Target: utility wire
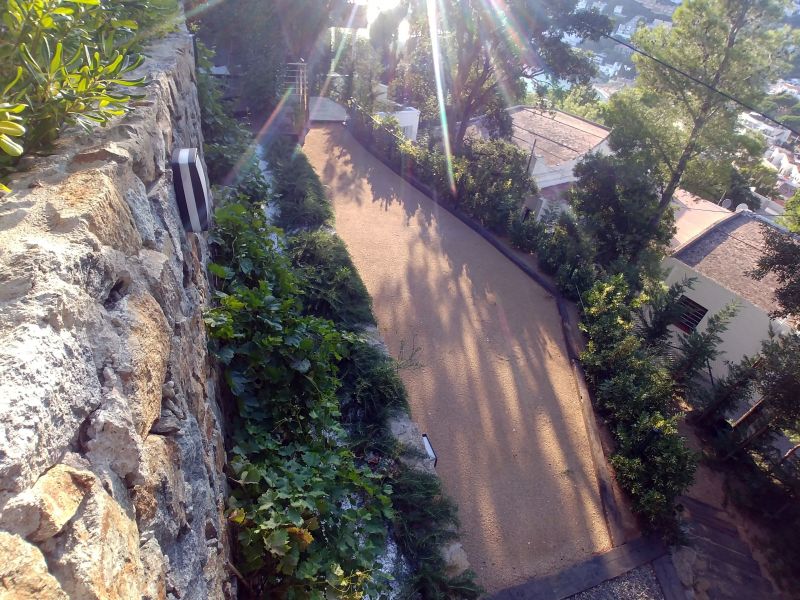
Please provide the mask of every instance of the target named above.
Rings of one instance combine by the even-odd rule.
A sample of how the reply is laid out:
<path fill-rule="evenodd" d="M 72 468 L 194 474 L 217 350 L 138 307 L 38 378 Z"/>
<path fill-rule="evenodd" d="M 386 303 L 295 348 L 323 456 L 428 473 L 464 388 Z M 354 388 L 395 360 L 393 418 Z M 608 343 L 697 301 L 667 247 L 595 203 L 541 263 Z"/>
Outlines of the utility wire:
<path fill-rule="evenodd" d="M 757 114 L 768 121 L 782 128 L 786 129 L 795 135 L 800 136 L 800 131 L 797 130 L 781 122 L 743 101 L 695 77 L 675 66 L 629 43 L 617 38 L 610 34 L 605 33 L 593 27 L 589 26 L 587 27 L 599 35 L 628 48 L 634 52 L 654 61 L 662 66 L 679 74 L 699 85 L 704 87 L 713 92 L 745 108 L 749 111 Z"/>

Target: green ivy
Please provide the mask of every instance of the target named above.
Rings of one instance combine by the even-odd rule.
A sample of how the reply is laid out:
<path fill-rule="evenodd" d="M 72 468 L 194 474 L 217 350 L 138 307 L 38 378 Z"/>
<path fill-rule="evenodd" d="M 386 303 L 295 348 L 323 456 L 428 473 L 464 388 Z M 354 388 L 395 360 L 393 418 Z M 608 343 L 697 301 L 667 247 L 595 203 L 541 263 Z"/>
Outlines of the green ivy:
<path fill-rule="evenodd" d="M 391 506 L 391 489 L 384 476 L 359 463 L 348 445 L 348 437 L 340 422 L 337 365 L 344 357 L 352 338 L 338 331 L 330 321 L 304 314 L 299 293 L 301 280 L 293 270 L 280 242 L 280 232 L 266 224 L 261 206 L 240 195 L 229 199 L 216 213 L 217 225 L 210 242 L 216 261 L 209 269 L 218 278 L 217 305 L 204 317 L 212 339 L 212 351 L 225 368 L 225 380 L 238 405 L 239 421 L 230 463 L 237 483 L 230 500 L 230 518 L 239 528 L 238 540 L 243 570 L 259 593 L 291 598 L 358 597 L 364 593 L 380 593 L 386 579 L 375 571 L 376 561 L 385 544 L 385 522 L 394 516 Z"/>

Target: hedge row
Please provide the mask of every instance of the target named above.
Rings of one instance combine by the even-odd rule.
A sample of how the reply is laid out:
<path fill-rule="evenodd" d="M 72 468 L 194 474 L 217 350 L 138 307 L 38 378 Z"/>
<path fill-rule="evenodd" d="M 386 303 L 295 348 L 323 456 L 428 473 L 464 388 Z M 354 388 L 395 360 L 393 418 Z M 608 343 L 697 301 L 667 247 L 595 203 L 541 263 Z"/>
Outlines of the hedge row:
<path fill-rule="evenodd" d="M 611 459 L 618 481 L 631 497 L 634 511 L 642 517 L 647 525 L 669 539 L 679 534 L 675 508 L 676 500 L 692 483 L 697 460 L 677 431 L 677 417 L 674 413 L 676 387 L 673 376 L 655 350 L 644 344 L 636 328 L 633 309 L 640 300 L 631 300 L 630 290 L 622 275 L 618 274 L 605 281 L 598 282 L 583 296 L 584 308 L 582 328 L 589 340 L 581 359 L 598 407 L 606 419 L 617 443 L 616 452 Z"/>
<path fill-rule="evenodd" d="M 462 154 L 448 158 L 445 153 L 433 145 L 425 146 L 405 141 L 394 118 L 378 119 L 352 105 L 348 124 L 355 138 L 378 155 L 397 172 L 412 178 L 430 190 L 438 199 L 447 201 L 489 229 L 501 235 L 507 234 L 512 223 L 519 218 L 521 209 L 527 197 L 536 193 L 536 186 L 528 171 L 528 156 L 514 145 L 503 140 L 466 140 Z"/>

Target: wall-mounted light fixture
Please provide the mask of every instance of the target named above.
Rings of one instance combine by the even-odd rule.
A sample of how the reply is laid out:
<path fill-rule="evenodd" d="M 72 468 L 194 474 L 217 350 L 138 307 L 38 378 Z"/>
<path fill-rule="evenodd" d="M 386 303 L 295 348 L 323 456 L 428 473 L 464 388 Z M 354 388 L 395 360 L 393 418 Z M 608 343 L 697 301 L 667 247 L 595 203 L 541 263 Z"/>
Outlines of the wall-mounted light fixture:
<path fill-rule="evenodd" d="M 434 450 L 427 434 L 423 434 L 422 437 L 423 443 L 428 457 L 434 461 L 434 468 L 437 466 L 438 460 L 437 456 Z"/>
<path fill-rule="evenodd" d="M 196 148 L 180 148 L 173 151 L 171 163 L 175 193 L 183 226 L 186 231 L 198 233 L 207 230 L 210 222 L 212 209 L 212 200 L 202 160 Z"/>

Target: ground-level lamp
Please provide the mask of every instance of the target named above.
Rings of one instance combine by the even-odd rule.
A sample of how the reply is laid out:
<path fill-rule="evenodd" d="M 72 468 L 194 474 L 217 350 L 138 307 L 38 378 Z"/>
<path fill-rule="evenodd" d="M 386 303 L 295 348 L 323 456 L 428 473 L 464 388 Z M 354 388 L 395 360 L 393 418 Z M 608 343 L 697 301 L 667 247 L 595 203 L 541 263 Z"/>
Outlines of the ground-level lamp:
<path fill-rule="evenodd" d="M 437 465 L 438 459 L 427 434 L 423 434 L 422 437 L 423 443 L 428 457 L 434 461 L 434 469 Z"/>

